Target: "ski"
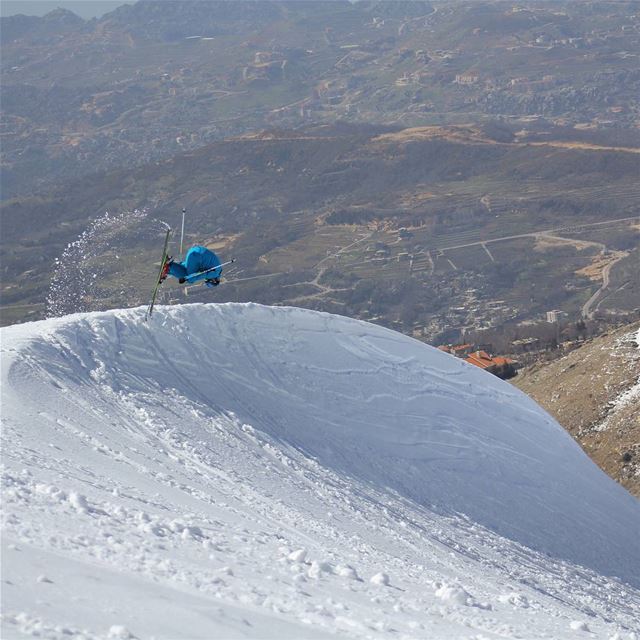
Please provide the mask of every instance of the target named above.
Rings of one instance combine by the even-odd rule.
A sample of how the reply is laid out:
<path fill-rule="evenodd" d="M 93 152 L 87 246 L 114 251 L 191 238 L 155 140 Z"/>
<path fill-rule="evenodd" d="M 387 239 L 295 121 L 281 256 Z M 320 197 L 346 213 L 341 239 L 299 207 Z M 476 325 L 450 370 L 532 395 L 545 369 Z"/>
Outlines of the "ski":
<path fill-rule="evenodd" d="M 206 270 L 191 274 L 185 277 L 186 282 L 193 282 L 193 279 L 208 273 L 215 271 L 236 262 L 236 259 L 234 258 L 221 264 Z"/>
<path fill-rule="evenodd" d="M 168 251 L 167 253 L 169 239 L 171 232 L 171 228 L 165 224 L 166 228 L 166 232 L 164 242 L 160 267 L 155 285 L 152 291 L 151 299 L 144 319 L 148 321 L 152 314 L 158 291 L 162 281 L 161 279 L 164 266 L 168 256 Z"/>

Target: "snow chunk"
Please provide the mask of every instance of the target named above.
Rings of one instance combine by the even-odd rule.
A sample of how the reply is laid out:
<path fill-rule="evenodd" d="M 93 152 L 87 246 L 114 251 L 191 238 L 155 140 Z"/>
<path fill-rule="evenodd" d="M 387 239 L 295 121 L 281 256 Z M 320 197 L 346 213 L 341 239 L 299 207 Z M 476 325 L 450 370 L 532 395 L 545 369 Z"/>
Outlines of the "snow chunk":
<path fill-rule="evenodd" d="M 65 492 L 52 485 L 38 483 L 35 487 L 36 493 L 42 494 L 47 496 L 56 502 L 62 502 L 67 500 L 67 496 Z"/>
<path fill-rule="evenodd" d="M 436 597 L 449 604 L 467 606 L 471 605 L 473 600 L 470 594 L 460 585 L 443 583 L 436 589 L 435 593 Z"/>
<path fill-rule="evenodd" d="M 574 620 L 569 625 L 572 630 L 576 631 L 580 631 L 590 633 L 590 630 L 586 622 L 582 621 Z"/>
<path fill-rule="evenodd" d="M 130 640 L 136 637 L 124 626 L 122 625 L 112 625 L 109 630 L 108 635 L 108 639 L 119 640 Z"/>
<path fill-rule="evenodd" d="M 175 519 L 168 523 L 168 527 L 172 532 L 179 533 L 184 529 L 185 525 L 179 520 Z"/>
<path fill-rule="evenodd" d="M 307 555 L 306 549 L 302 548 L 290 553 L 287 557 L 289 560 L 295 563 L 304 563 L 306 559 Z"/>
<path fill-rule="evenodd" d="M 194 526 L 186 526 L 181 530 L 181 535 L 182 539 L 189 539 L 202 540 L 204 536 L 202 531 L 200 527 Z"/>
<path fill-rule="evenodd" d="M 378 585 L 389 586 L 390 582 L 390 578 L 389 578 L 388 574 L 384 573 L 385 572 L 381 572 L 376 574 L 370 578 L 370 583 Z"/>
<path fill-rule="evenodd" d="M 355 580 L 360 580 L 360 578 L 355 570 L 352 566 L 348 565 L 338 565 L 335 570 L 335 574 L 339 576 Z"/>
<path fill-rule="evenodd" d="M 498 601 L 503 603 L 507 603 L 519 608 L 529 608 L 530 604 L 528 599 L 525 595 L 515 592 L 511 592 L 511 593 L 499 596 Z"/>
<path fill-rule="evenodd" d="M 333 569 L 331 565 L 327 562 L 321 562 L 313 561 L 310 568 L 308 572 L 308 576 L 312 578 L 318 578 L 324 573 L 333 573 Z"/>
<path fill-rule="evenodd" d="M 75 510 L 80 513 L 87 513 L 89 510 L 89 506 L 87 500 L 85 496 L 76 492 L 70 492 L 68 497 L 68 501 Z"/>

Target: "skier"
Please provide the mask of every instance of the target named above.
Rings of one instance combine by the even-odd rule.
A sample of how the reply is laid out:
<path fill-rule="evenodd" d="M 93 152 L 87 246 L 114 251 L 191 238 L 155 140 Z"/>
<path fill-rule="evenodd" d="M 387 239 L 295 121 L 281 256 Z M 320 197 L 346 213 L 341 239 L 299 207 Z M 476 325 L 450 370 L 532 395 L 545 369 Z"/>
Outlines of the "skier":
<path fill-rule="evenodd" d="M 161 283 L 170 275 L 178 279 L 181 284 L 187 282 L 192 283 L 204 280 L 207 287 L 212 287 L 220 285 L 220 278 L 222 271 L 221 263 L 217 255 L 205 247 L 196 245 L 190 248 L 182 262 L 176 262 L 169 256 L 165 261 L 160 278 Z"/>

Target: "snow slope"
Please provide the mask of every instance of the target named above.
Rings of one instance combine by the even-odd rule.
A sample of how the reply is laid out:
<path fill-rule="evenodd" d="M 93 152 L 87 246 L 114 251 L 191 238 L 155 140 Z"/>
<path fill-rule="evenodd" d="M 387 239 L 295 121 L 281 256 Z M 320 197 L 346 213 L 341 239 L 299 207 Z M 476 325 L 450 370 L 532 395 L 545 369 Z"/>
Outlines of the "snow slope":
<path fill-rule="evenodd" d="M 305 310 L 244 305 L 188 305 L 158 309 L 151 323 L 143 322 L 143 309 L 76 315 L 2 329 L 3 638 L 29 633 L 61 638 L 68 632 L 93 637 L 313 637 L 565 637 L 577 635 L 628 638 L 640 632 L 640 507 L 638 501 L 596 468 L 555 421 L 515 388 L 448 355 L 392 331 L 361 322 Z"/>

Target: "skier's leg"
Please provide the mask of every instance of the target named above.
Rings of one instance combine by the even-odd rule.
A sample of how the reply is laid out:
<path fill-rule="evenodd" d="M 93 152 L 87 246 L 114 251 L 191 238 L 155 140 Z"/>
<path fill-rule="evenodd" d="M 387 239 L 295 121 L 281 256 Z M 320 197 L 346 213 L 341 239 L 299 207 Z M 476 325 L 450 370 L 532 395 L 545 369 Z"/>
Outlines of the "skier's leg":
<path fill-rule="evenodd" d="M 169 273 L 178 279 L 184 279 L 188 273 L 187 269 L 185 267 L 182 263 L 175 262 L 171 262 L 169 265 Z"/>
<path fill-rule="evenodd" d="M 220 278 L 222 271 L 221 262 L 217 255 L 213 252 L 207 250 L 203 257 L 203 268 L 208 271 L 207 278 L 212 280 Z"/>

